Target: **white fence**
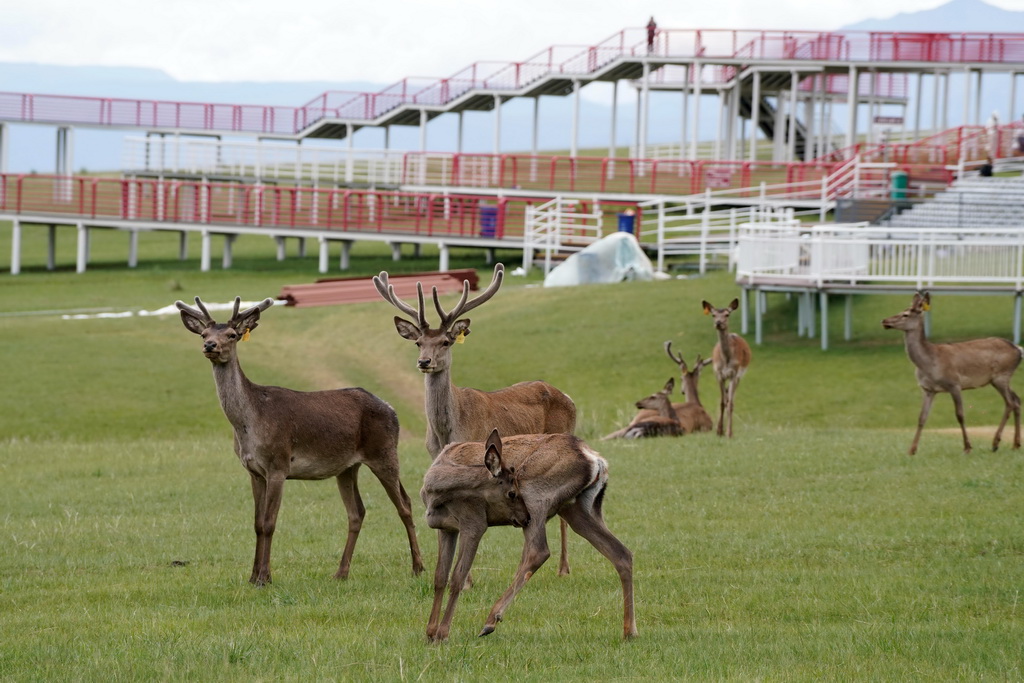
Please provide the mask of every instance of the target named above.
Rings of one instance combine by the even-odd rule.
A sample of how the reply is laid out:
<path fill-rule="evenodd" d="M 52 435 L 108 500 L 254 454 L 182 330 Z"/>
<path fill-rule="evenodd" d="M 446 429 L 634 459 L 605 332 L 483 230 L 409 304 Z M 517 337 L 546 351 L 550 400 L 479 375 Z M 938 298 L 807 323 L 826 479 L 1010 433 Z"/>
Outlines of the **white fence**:
<path fill-rule="evenodd" d="M 528 271 L 532 267 L 535 251 L 543 251 L 545 276 L 551 271 L 553 254 L 565 251 L 579 251 L 602 237 L 603 215 L 596 202 L 592 213 L 579 212 L 579 201 L 558 197 L 538 206 L 527 206 L 524 229 L 523 256 L 523 268 Z"/>
<path fill-rule="evenodd" d="M 787 283 L 814 288 L 836 285 L 896 284 L 921 289 L 940 285 L 995 286 L 1021 290 L 1024 286 L 1024 228 L 988 229 L 934 228 L 924 229 L 872 227 L 865 224 L 854 224 L 806 227 L 787 225 L 752 225 L 740 227 L 737 276 L 756 288 L 758 283 Z"/>

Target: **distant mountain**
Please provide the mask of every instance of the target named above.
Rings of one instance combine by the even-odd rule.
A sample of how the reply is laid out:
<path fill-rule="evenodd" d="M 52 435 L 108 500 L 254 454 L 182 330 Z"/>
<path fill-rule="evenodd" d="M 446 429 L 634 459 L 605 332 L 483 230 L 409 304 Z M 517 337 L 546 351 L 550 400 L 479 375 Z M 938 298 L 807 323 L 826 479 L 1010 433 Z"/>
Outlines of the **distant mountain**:
<path fill-rule="evenodd" d="M 1018 32 L 1024 29 L 1024 12 L 1006 10 L 986 3 L 982 0 L 953 0 L 933 9 L 909 13 L 900 13 L 887 18 L 870 19 L 845 26 L 840 30 L 912 32 Z"/>

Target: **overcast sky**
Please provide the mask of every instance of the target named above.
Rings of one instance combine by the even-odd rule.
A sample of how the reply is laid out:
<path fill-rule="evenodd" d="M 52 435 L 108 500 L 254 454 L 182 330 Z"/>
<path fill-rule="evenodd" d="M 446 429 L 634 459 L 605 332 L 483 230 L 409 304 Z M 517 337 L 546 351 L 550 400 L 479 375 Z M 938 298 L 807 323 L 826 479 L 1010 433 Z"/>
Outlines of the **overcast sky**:
<path fill-rule="evenodd" d="M 622 29 L 643 26 L 652 13 L 662 28 L 800 29 L 829 30 L 866 19 L 931 9 L 947 0 L 727 0 L 707 1 L 659 0 L 612 2 L 605 0 L 367 0 L 306 0 L 292 3 L 275 0 L 173 0 L 153 3 L 134 0 L 7 0 L 0 9 L 0 61 L 72 65 L 136 66 L 157 68 L 183 81 L 367 81 L 387 84 L 408 76 L 448 77 L 475 61 L 521 61 L 555 44 L 593 45 Z M 1024 0 L 988 0 L 989 4 L 1012 10 L 1024 10 Z"/>

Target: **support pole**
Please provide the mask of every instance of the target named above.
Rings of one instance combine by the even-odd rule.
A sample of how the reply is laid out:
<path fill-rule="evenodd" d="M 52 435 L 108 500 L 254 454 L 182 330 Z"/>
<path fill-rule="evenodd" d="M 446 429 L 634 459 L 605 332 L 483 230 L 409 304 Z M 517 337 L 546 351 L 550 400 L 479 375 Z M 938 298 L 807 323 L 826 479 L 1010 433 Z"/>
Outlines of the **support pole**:
<path fill-rule="evenodd" d="M 277 246 L 276 251 L 276 260 L 279 262 L 283 262 L 286 258 L 286 239 L 282 236 L 277 236 L 274 238 Z"/>
<path fill-rule="evenodd" d="M 639 139 L 638 152 L 637 156 L 642 159 L 647 158 L 648 135 L 650 103 L 650 90 L 649 86 L 650 74 L 650 67 L 649 63 L 645 61 L 643 67 L 641 85 L 641 114 L 639 122 Z"/>
<path fill-rule="evenodd" d="M 350 266 L 350 258 L 353 241 L 351 240 L 343 240 L 341 243 L 341 252 L 339 264 L 340 270 L 345 271 L 349 270 Z"/>
<path fill-rule="evenodd" d="M 209 231 L 203 231 L 201 234 L 202 241 L 201 248 L 201 272 L 207 272 L 210 270 L 211 254 L 211 237 Z"/>
<path fill-rule="evenodd" d="M 188 257 L 188 232 L 183 230 L 179 234 L 179 261 L 185 261 Z"/>
<path fill-rule="evenodd" d="M 19 220 L 16 219 L 12 221 L 11 263 L 10 270 L 12 275 L 18 275 L 21 271 L 21 225 Z"/>
<path fill-rule="evenodd" d="M 847 105 L 848 109 L 846 141 L 845 148 L 852 148 L 856 141 L 857 122 L 858 82 L 858 72 L 856 66 L 850 65 L 848 72 L 848 77 L 849 81 L 848 88 Z"/>
<path fill-rule="evenodd" d="M 230 234 L 224 234 L 224 244 L 222 258 L 222 269 L 230 269 L 233 262 L 233 243 L 236 239 L 236 235 Z"/>
<path fill-rule="evenodd" d="M 129 243 L 128 266 L 129 268 L 133 268 L 137 267 L 138 259 L 138 248 L 139 230 L 129 230 Z"/>
<path fill-rule="evenodd" d="M 844 340 L 849 341 L 852 339 L 852 325 L 853 303 L 853 294 L 847 294 L 845 298 L 844 323 Z"/>
<path fill-rule="evenodd" d="M 824 352 L 828 350 L 828 293 L 822 290 L 819 295 L 821 312 L 821 348 Z"/>
<path fill-rule="evenodd" d="M 439 269 L 441 272 L 445 272 L 449 270 L 449 247 L 443 242 L 438 242 L 439 256 Z"/>
<path fill-rule="evenodd" d="M 570 157 L 574 159 L 578 156 L 579 122 L 580 118 L 580 94 L 581 86 L 579 80 L 573 80 L 573 101 L 570 149 Z"/>
<path fill-rule="evenodd" d="M 47 270 L 53 272 L 56 268 L 56 225 L 48 225 L 48 238 L 47 261 Z"/>
<path fill-rule="evenodd" d="M 749 147 L 748 160 L 752 162 L 756 161 L 758 132 L 760 125 L 761 85 L 761 72 L 755 69 L 753 73 L 753 86 L 751 108 L 751 128 L 749 140 Z"/>
<path fill-rule="evenodd" d="M 77 223 L 77 246 L 76 273 L 84 273 L 86 269 L 88 257 L 88 229 L 83 223 Z"/>
<path fill-rule="evenodd" d="M 401 243 L 390 243 L 391 250 L 392 254 L 392 261 L 397 262 L 401 260 Z"/>
<path fill-rule="evenodd" d="M 319 251 L 318 272 L 323 274 L 328 272 L 329 250 L 329 244 L 326 238 L 322 237 L 318 237 L 319 247 Z"/>
<path fill-rule="evenodd" d="M 1015 295 L 1013 320 L 1014 318 L 1013 340 L 1015 344 L 1020 344 L 1021 340 L 1021 319 L 1022 297 L 1022 291 L 1017 291 Z"/>

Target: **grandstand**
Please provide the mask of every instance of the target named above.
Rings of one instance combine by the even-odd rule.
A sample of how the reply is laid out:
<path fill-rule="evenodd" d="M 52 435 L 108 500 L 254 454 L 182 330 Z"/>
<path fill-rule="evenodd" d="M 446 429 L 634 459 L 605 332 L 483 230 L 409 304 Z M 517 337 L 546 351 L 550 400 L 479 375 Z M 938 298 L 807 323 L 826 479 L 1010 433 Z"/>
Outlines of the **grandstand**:
<path fill-rule="evenodd" d="M 626 29 L 592 46 L 552 46 L 518 63 L 477 62 L 445 79 L 405 79 L 376 93 L 327 92 L 298 107 L 119 99 L 31 93 L 0 93 L 0 218 L 12 223 L 11 274 L 20 272 L 21 230 L 48 228 L 50 269 L 59 227 L 76 228 L 78 272 L 87 269 L 89 230 L 112 229 L 129 233 L 128 266 L 136 266 L 139 235 L 161 229 L 180 233 L 183 258 L 190 233 L 202 239 L 201 269 L 211 268 L 214 238 L 223 239 L 222 265 L 231 267 L 231 243 L 239 234 L 264 234 L 277 242 L 280 259 L 287 238 L 318 242 L 320 273 L 330 271 L 330 247 L 340 245 L 339 269 L 346 270 L 352 246 L 361 241 L 387 242 L 398 259 L 401 244 L 437 244 L 444 271 L 450 247 L 522 250 L 526 268 L 536 253 L 578 249 L 611 230 L 632 229 L 663 271 L 683 262 L 698 269 L 736 263 L 743 239 L 773 223 L 792 234 L 794 216 L 848 219 L 863 210 L 892 226 L 935 227 L 940 214 L 962 227 L 1001 225 L 1011 231 L 1024 225 L 1008 183 L 971 184 L 972 170 L 988 156 L 1004 171 L 1019 153 L 1016 82 L 1024 67 L 1024 33 L 949 34 L 660 29 L 650 51 L 644 28 Z M 631 156 L 619 156 L 615 116 L 610 123 L 608 153 L 583 155 L 578 147 L 580 91 L 597 82 L 611 83 L 616 104 L 621 83 L 636 89 L 637 113 Z M 460 117 L 472 109 L 493 111 L 495 149 L 485 154 L 450 150 L 426 149 L 426 122 L 443 115 Z M 13 123 L 53 127 L 58 143 L 57 170 L 49 176 L 6 173 L 5 144 Z M 119 178 L 74 175 L 71 170 L 75 128 L 128 130 Z M 741 283 L 760 305 L 764 292 L 792 288 L 820 291 L 832 285 L 822 276 L 806 279 L 780 265 L 739 263 Z M 541 97 L 573 97 L 575 117 L 564 154 L 546 154 L 536 148 Z M 533 150 L 501 151 L 501 106 L 513 97 L 533 100 Z M 679 92 L 679 142 L 659 148 L 647 143 L 651 91 Z M 362 127 L 418 126 L 422 145 L 417 151 L 355 149 L 351 138 Z M 982 77 L 1008 79 L 1009 123 L 981 122 Z M 961 76 L 966 90 L 958 126 L 951 126 L 950 78 Z M 715 140 L 701 140 L 701 120 L 717 120 Z M 1015 293 L 1019 310 L 1020 279 L 996 285 Z M 347 146 L 317 145 L 317 138 L 344 140 Z"/>

